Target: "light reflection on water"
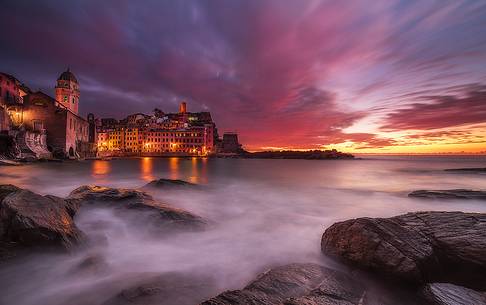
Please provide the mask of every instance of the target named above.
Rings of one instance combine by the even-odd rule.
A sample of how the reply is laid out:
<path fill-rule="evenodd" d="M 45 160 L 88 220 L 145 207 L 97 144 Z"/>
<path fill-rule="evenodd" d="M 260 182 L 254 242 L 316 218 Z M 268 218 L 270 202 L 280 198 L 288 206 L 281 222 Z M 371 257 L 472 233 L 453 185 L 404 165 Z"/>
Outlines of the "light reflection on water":
<path fill-rule="evenodd" d="M 110 173 L 111 169 L 111 164 L 109 161 L 99 160 L 94 160 L 92 163 L 92 176 L 96 179 L 104 178 L 105 177 Z"/>
<path fill-rule="evenodd" d="M 169 158 L 169 165 L 170 175 L 170 179 L 179 179 L 180 174 L 179 173 L 179 158 L 171 157 L 173 158 Z"/>
<path fill-rule="evenodd" d="M 147 157 L 143 157 L 145 158 L 142 158 L 140 163 L 141 167 L 140 171 L 141 175 L 141 179 L 145 181 L 149 182 L 155 179 L 156 177 L 154 176 L 153 169 L 153 158 Z"/>

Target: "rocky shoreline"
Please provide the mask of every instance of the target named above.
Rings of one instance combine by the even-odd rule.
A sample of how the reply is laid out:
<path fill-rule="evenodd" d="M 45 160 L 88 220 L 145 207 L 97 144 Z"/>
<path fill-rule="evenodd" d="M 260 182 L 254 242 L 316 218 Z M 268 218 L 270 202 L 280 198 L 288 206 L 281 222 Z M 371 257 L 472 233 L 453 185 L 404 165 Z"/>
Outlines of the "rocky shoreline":
<path fill-rule="evenodd" d="M 76 226 L 73 219 L 81 207 L 93 205 L 112 207 L 125 213 L 132 213 L 137 214 L 144 213 L 150 216 L 150 221 L 165 234 L 175 231 L 192 231 L 203 230 L 207 224 L 205 220 L 198 216 L 184 210 L 174 208 L 164 203 L 156 201 L 146 192 L 134 189 L 119 189 L 97 186 L 82 186 L 72 191 L 66 199 L 50 195 L 43 196 L 27 190 L 19 188 L 13 185 L 0 185 L 0 252 L 4 258 L 13 257 L 17 251 L 22 251 L 29 248 L 37 248 L 71 250 L 84 242 L 84 234 Z"/>
<path fill-rule="evenodd" d="M 242 289 L 221 292 L 213 285 L 211 278 L 178 274 L 153 274 L 141 275 L 137 285 L 125 288 L 108 300 L 100 300 L 100 304 L 110 305 L 125 304 L 160 304 L 164 300 L 171 304 L 191 304 L 200 303 L 204 305 L 245 304 L 306 305 L 366 305 L 433 304 L 442 305 L 465 304 L 477 305 L 486 304 L 486 214 L 455 212 L 415 212 L 388 218 L 358 218 L 335 223 L 324 231 L 321 242 L 322 256 L 335 260 L 333 267 L 312 263 L 297 263 L 273 267 L 259 275 Z M 160 179 L 151 182 L 140 189 L 128 189 L 97 186 L 82 186 L 75 189 L 65 198 L 48 195 L 43 196 L 12 185 L 0 185 L 0 263 L 22 253 L 46 249 L 61 251 L 74 251 L 87 242 L 84 233 L 75 225 L 74 218 L 80 209 L 96 206 L 109 207 L 121 213 L 147 213 L 158 234 L 170 234 L 178 232 L 195 232 L 205 230 L 210 222 L 192 213 L 158 201 L 145 191 L 155 188 L 191 188 L 200 186 L 180 180 Z M 79 268 L 87 268 L 98 263 L 95 257 L 82 262 Z M 196 291 L 199 296 L 206 296 L 204 301 L 191 294 Z M 405 297 L 394 290 L 407 292 Z"/>

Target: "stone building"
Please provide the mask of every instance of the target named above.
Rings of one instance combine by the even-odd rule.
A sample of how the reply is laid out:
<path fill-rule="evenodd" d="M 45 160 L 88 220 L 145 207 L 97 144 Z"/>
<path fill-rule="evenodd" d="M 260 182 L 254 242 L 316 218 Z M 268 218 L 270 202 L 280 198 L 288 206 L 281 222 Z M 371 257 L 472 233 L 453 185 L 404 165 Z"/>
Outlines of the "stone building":
<path fill-rule="evenodd" d="M 59 76 L 55 89 L 56 101 L 60 104 L 66 108 L 71 112 L 78 115 L 80 93 L 78 81 L 77 80 L 73 73 L 72 74 L 69 68 Z"/>
<path fill-rule="evenodd" d="M 22 120 L 24 129 L 37 132 L 45 132 L 47 137 L 47 148 L 56 156 L 62 156 L 71 158 L 86 157 L 92 155 L 95 144 L 89 142 L 89 125 L 88 121 L 78 115 L 79 93 L 79 85 L 76 78 L 68 69 L 59 76 L 56 87 L 56 100 L 40 91 L 24 96 L 22 111 Z"/>
<path fill-rule="evenodd" d="M 242 146 L 239 142 L 237 133 L 235 132 L 225 132 L 222 139 L 218 144 L 218 145 L 217 149 L 218 153 L 240 154 L 239 153 L 243 152 L 242 147 Z"/>

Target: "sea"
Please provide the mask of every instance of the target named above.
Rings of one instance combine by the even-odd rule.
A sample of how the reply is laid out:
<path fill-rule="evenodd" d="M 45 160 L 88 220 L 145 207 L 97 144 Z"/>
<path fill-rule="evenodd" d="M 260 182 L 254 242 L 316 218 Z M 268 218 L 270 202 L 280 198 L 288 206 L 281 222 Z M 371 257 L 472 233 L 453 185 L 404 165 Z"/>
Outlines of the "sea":
<path fill-rule="evenodd" d="M 179 274 L 193 278 L 204 278 L 207 289 L 189 289 L 185 294 L 192 294 L 190 301 L 156 300 L 154 304 L 196 303 L 226 290 L 241 289 L 259 274 L 272 267 L 293 263 L 312 262 L 334 267 L 336 263 L 321 253 L 320 240 L 325 229 L 336 222 L 359 217 L 388 217 L 416 211 L 453 211 L 486 212 L 486 202 L 477 200 L 427 200 L 407 197 L 413 190 L 472 189 L 486 189 L 486 173 L 451 172 L 444 169 L 486 167 L 486 156 L 477 155 L 405 156 L 364 155 L 351 160 L 220 159 L 216 158 L 143 158 L 35 163 L 18 166 L 0 167 L 0 184 L 13 184 L 44 195 L 48 194 L 64 197 L 77 187 L 88 184 L 121 188 L 139 188 L 153 180 L 161 178 L 184 180 L 202 186 L 198 188 L 180 188 L 148 191 L 157 201 L 198 215 L 206 219 L 210 225 L 206 231 L 156 235 L 145 227 L 149 224 L 137 218 L 127 218 L 106 207 L 94 207 L 83 209 L 75 216 L 75 223 L 93 242 L 73 253 L 35 253 L 0 265 L 0 304 L 32 305 L 43 304 L 117 304 L 117 296 L 147 279 L 166 274 Z M 78 266 L 91 258 L 101 265 L 91 270 L 77 270 Z"/>

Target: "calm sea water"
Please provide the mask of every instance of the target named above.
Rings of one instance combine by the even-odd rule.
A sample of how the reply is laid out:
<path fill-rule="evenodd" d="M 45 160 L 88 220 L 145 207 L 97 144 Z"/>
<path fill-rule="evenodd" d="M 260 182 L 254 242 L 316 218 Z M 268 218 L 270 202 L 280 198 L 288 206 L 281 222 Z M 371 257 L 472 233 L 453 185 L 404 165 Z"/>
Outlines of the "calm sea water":
<path fill-rule="evenodd" d="M 143 222 L 121 217 L 108 209 L 84 209 L 76 217 L 76 224 L 91 238 L 102 236 L 104 241 L 71 255 L 38 254 L 14 264 L 0 266 L 0 285 L 5 288 L 0 296 L 0 304 L 100 304 L 124 288 L 130 287 L 145 274 L 151 275 L 172 272 L 208 276 L 214 280 L 215 289 L 194 296 L 197 301 L 227 289 L 241 288 L 258 273 L 272 266 L 293 262 L 309 262 L 330 263 L 320 252 L 320 238 L 325 228 L 337 221 L 363 216 L 384 217 L 420 210 L 436 210 L 486 212 L 485 201 L 423 200 L 407 198 L 408 192 L 419 189 L 486 189 L 486 175 L 444 172 L 446 168 L 486 167 L 486 156 L 400 157 L 381 157 L 375 156 L 357 160 L 320 161 L 316 160 L 175 159 L 151 158 L 55 163 L 41 163 L 17 167 L 0 167 L 0 183 L 12 183 L 39 193 L 66 196 L 73 189 L 84 184 L 137 188 L 156 178 L 181 179 L 208 186 L 203 190 L 165 190 L 151 193 L 159 200 L 207 218 L 213 225 L 208 231 L 167 237 L 147 236 Z M 102 273 L 77 273 L 72 270 L 81 261 L 93 255 L 101 258 L 106 266 Z M 104 226 L 93 226 L 95 222 Z"/>

